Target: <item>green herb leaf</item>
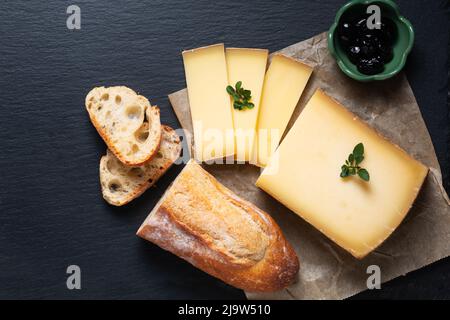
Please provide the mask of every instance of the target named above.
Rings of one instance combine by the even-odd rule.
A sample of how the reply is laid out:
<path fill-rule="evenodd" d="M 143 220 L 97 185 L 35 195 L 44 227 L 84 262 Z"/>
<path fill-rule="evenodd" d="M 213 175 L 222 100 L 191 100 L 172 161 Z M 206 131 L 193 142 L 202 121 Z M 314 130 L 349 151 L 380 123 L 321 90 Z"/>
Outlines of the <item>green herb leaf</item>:
<path fill-rule="evenodd" d="M 364 154 L 364 145 L 361 143 L 357 144 L 354 148 L 353 153 L 354 157 L 361 156 L 365 155 Z"/>
<path fill-rule="evenodd" d="M 245 109 L 246 108 L 250 109 L 254 108 L 254 104 L 251 102 L 251 91 L 247 90 L 242 87 L 242 81 L 237 81 L 234 88 L 231 86 L 227 86 L 226 89 L 227 93 L 233 98 L 233 105 L 234 109 L 241 110 Z"/>
<path fill-rule="evenodd" d="M 233 105 L 235 109 L 237 109 L 241 110 L 243 106 L 239 101 L 234 101 Z"/>
<path fill-rule="evenodd" d="M 356 164 L 357 165 L 359 165 L 364 159 L 364 155 L 358 155 L 354 157 Z"/>
<path fill-rule="evenodd" d="M 233 96 L 235 93 L 235 91 L 233 87 L 229 85 L 229 86 L 226 87 L 226 89 L 227 93 Z"/>
<path fill-rule="evenodd" d="M 341 166 L 341 170 L 340 177 L 344 178 L 353 175 L 358 175 L 362 180 L 366 181 L 370 181 L 370 176 L 367 170 L 358 165 L 364 160 L 364 146 L 361 142 L 354 147 L 352 154 L 351 152 L 348 157 L 345 161 L 345 164 Z"/>
<path fill-rule="evenodd" d="M 353 164 L 354 160 L 354 156 L 353 153 L 349 155 L 347 163 L 348 162 L 349 164 Z"/>
<path fill-rule="evenodd" d="M 341 168 L 341 172 L 340 177 L 347 177 L 349 174 L 348 167 L 344 165 Z"/>
<path fill-rule="evenodd" d="M 367 170 L 362 168 L 358 170 L 358 176 L 365 181 L 369 181 L 370 179 L 370 178 L 369 174 Z"/>

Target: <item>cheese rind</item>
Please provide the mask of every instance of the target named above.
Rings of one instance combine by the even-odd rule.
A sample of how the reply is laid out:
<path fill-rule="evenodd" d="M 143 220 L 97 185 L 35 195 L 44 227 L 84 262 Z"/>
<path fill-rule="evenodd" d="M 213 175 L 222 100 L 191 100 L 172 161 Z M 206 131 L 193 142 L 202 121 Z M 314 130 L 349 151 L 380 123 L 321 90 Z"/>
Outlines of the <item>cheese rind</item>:
<path fill-rule="evenodd" d="M 264 190 L 318 229 L 332 240 L 358 258 L 364 257 L 383 242 L 398 226 L 406 215 L 415 200 L 429 169 L 411 157 L 397 146 L 388 141 L 346 109 L 318 89 L 307 104 L 255 184 Z M 365 158 L 360 165 L 368 170 L 371 180 L 367 183 L 356 176 L 340 178 L 341 166 L 352 151 L 354 146 L 361 142 L 365 145 Z"/>
<path fill-rule="evenodd" d="M 242 81 L 242 87 L 247 90 L 251 90 L 251 101 L 255 106 L 251 109 L 239 110 L 232 108 L 234 128 L 235 130 L 235 141 L 236 159 L 239 161 L 250 161 L 254 144 L 256 125 L 259 109 L 261 96 L 267 64 L 268 54 L 268 50 L 264 49 L 234 48 L 226 48 L 226 57 L 227 63 L 229 84 L 234 87 L 238 81 Z"/>
<path fill-rule="evenodd" d="M 264 167 L 266 164 L 271 154 L 275 151 L 297 104 L 313 70 L 310 66 L 294 59 L 277 53 L 272 59 L 271 63 L 265 77 L 263 91 L 261 99 L 257 128 L 257 143 L 254 149 L 253 160 L 256 165 Z"/>
<path fill-rule="evenodd" d="M 228 83 L 227 69 L 224 48 L 224 44 L 218 44 L 186 51 L 182 53 L 184 64 L 194 134 L 195 148 L 195 158 L 200 161 L 207 161 L 224 158 L 234 155 L 234 133 L 230 100 L 226 90 Z"/>

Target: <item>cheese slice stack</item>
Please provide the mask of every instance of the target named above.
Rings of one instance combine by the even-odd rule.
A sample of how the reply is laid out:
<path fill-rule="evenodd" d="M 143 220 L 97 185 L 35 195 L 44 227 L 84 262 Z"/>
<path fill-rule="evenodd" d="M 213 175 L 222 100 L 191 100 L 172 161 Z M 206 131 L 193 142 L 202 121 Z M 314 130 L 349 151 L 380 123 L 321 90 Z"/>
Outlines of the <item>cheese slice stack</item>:
<path fill-rule="evenodd" d="M 226 48 L 226 57 L 227 63 L 229 83 L 233 88 L 238 81 L 242 81 L 242 87 L 247 90 L 251 90 L 251 102 L 254 103 L 254 108 L 250 109 L 239 110 L 232 108 L 235 134 L 235 148 L 237 161 L 250 161 L 252 153 L 255 135 L 256 125 L 259 109 L 260 101 L 266 69 L 268 56 L 268 50 L 262 49 L 232 48 Z"/>
<path fill-rule="evenodd" d="M 398 226 L 406 215 L 413 203 L 427 174 L 428 168 L 412 158 L 400 148 L 386 140 L 345 108 L 320 91 L 316 91 L 275 153 L 255 185 L 257 185 L 314 226 L 339 245 L 358 258 L 364 257 L 382 243 Z M 340 177 L 341 167 L 356 144 L 363 142 L 366 156 L 360 165 L 370 173 L 370 181 L 364 181 L 357 176 Z"/>
<path fill-rule="evenodd" d="M 269 157 L 275 150 L 278 145 L 302 93 L 312 72 L 312 68 L 294 59 L 283 55 L 278 54 L 273 57 L 266 75 L 260 106 L 257 128 L 257 145 L 254 151 L 252 162 L 259 166 L 264 167 L 267 163 Z"/>
<path fill-rule="evenodd" d="M 228 157 L 234 155 L 234 133 L 230 98 L 226 90 L 228 83 L 227 69 L 224 48 L 224 44 L 217 44 L 206 47 L 185 51 L 182 53 L 184 64 L 189 100 L 194 133 L 195 149 L 195 158 L 200 161 L 210 161 Z"/>

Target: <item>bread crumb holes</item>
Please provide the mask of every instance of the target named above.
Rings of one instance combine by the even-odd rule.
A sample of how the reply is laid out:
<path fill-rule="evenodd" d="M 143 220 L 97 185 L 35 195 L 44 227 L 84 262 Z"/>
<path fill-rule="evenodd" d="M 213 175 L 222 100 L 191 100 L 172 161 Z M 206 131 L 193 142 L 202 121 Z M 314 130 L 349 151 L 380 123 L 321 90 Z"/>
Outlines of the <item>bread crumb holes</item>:
<path fill-rule="evenodd" d="M 142 129 L 137 130 L 135 134 L 135 137 L 138 142 L 142 143 L 146 141 L 147 140 L 149 136 L 149 132 L 147 130 L 140 128 Z"/>
<path fill-rule="evenodd" d="M 111 192 L 113 193 L 121 191 L 121 187 L 122 187 L 121 183 L 117 180 L 114 180 L 110 182 L 108 187 L 110 191 Z"/>
<path fill-rule="evenodd" d="M 113 170 L 114 166 L 113 162 L 112 160 L 108 160 L 106 163 L 106 167 L 109 172 L 112 172 L 114 169 Z"/>
<path fill-rule="evenodd" d="M 133 177 L 137 177 L 141 178 L 143 176 L 144 172 L 141 168 L 137 167 L 133 168 L 132 168 L 128 171 L 128 175 L 129 175 Z"/>
<path fill-rule="evenodd" d="M 141 114 L 141 108 L 138 106 L 131 106 L 126 109 L 126 115 L 129 119 L 134 120 L 136 120 L 140 118 Z"/>
<path fill-rule="evenodd" d="M 137 144 L 133 144 L 131 148 L 131 153 L 134 154 L 138 152 L 139 152 L 140 149 L 138 145 Z"/>

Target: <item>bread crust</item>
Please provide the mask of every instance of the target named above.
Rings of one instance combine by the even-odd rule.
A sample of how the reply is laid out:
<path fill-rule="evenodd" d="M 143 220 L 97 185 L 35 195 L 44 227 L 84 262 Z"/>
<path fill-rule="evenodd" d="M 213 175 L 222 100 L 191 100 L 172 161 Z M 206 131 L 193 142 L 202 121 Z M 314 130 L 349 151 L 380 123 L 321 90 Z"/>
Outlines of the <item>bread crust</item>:
<path fill-rule="evenodd" d="M 163 134 L 168 136 L 174 140 L 172 143 L 175 144 L 179 144 L 175 150 L 177 152 L 177 156 L 169 159 L 165 159 L 165 160 L 161 167 L 156 168 L 157 172 L 153 173 L 151 177 L 152 177 L 151 181 L 147 179 L 141 184 L 136 188 L 132 189 L 132 191 L 127 193 L 127 197 L 122 198 L 119 200 L 115 200 L 108 196 L 105 191 L 107 187 L 104 182 L 102 178 L 103 175 L 102 170 L 106 170 L 108 158 L 113 155 L 108 154 L 102 157 L 100 161 L 99 171 L 100 179 L 100 183 L 102 187 L 102 191 L 103 197 L 106 201 L 112 205 L 118 206 L 122 206 L 130 202 L 144 193 L 148 189 L 155 184 L 158 180 L 172 165 L 181 152 L 181 142 L 178 136 L 175 132 L 171 127 L 165 125 L 161 125 L 161 127 Z M 139 166 L 133 166 L 135 168 Z M 145 167 L 142 169 L 145 170 Z"/>
<path fill-rule="evenodd" d="M 252 204 L 242 199 L 221 184 L 213 177 L 192 160 L 186 166 L 163 197 L 144 222 L 137 232 L 138 236 L 150 241 L 184 259 L 200 269 L 235 287 L 248 291 L 255 292 L 277 291 L 282 289 L 294 281 L 299 269 L 299 262 L 294 250 L 285 238 L 277 224 L 269 215 Z M 202 211 L 202 203 L 198 203 L 198 189 L 192 186 L 193 175 L 201 175 L 206 183 L 202 183 L 205 187 L 214 189 L 212 193 L 207 193 L 207 198 L 212 201 L 217 199 L 219 207 L 236 206 L 236 212 L 226 211 L 230 216 L 225 215 L 216 208 L 206 211 Z M 185 203 L 173 203 L 170 197 L 184 190 L 190 190 L 188 194 L 182 194 L 186 199 Z M 226 226 L 227 218 L 234 219 L 239 219 L 239 215 L 243 216 L 239 224 L 229 228 Z M 182 206 L 189 206 L 190 215 L 184 216 L 179 213 Z M 218 216 L 220 224 L 214 224 L 214 219 Z M 209 207 L 208 200 L 204 200 L 203 206 Z M 199 215 L 201 220 L 189 217 Z M 251 243 L 256 239 L 260 239 L 258 244 Z"/>
<path fill-rule="evenodd" d="M 95 88 L 90 91 L 86 97 L 85 106 L 90 118 L 91 122 L 96 129 L 99 134 L 105 142 L 109 150 L 111 150 L 120 161 L 125 164 L 131 166 L 137 166 L 142 165 L 152 160 L 152 159 L 156 154 L 159 148 L 161 142 L 160 115 L 160 109 L 156 106 L 151 106 L 147 99 L 145 97 L 137 95 L 138 94 L 131 89 L 121 86 L 119 87 L 112 87 L 108 88 L 102 87 Z M 96 92 L 98 90 L 119 89 L 128 91 L 127 92 L 135 95 L 139 99 L 146 102 L 149 106 L 145 109 L 144 113 L 150 123 L 150 119 L 156 119 L 159 125 L 159 129 L 157 135 L 152 137 L 156 142 L 148 153 L 146 157 L 138 161 L 132 161 L 125 156 L 120 149 L 116 147 L 111 138 L 103 129 L 101 125 L 97 119 L 94 113 L 90 111 L 89 105 L 90 101 L 89 100 Z"/>
<path fill-rule="evenodd" d="M 138 166 L 143 165 L 151 161 L 156 154 L 159 148 L 161 141 L 161 135 L 159 135 L 157 146 L 151 150 L 147 158 L 141 161 L 137 162 L 133 162 L 126 159 L 119 149 L 115 147 L 108 135 L 101 129 L 101 127 L 97 121 L 94 116 L 89 113 L 91 122 L 96 129 L 99 134 L 105 142 L 109 150 L 111 150 L 120 161 L 125 164 L 131 166 Z M 152 106 L 153 109 L 157 107 Z M 159 115 L 159 108 L 158 113 Z"/>

